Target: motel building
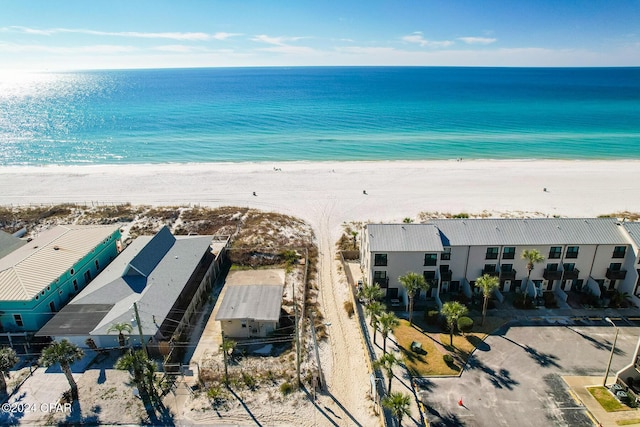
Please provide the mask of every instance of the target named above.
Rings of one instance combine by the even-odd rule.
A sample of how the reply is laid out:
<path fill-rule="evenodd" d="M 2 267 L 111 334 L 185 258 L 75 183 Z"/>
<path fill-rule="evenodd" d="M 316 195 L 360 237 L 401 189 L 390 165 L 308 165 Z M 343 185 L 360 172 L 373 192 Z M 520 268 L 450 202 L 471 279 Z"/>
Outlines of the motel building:
<path fill-rule="evenodd" d="M 119 225 L 59 225 L 41 232 L 29 239 L 21 239 L 0 231 L 0 344 L 14 347 L 18 351 L 28 351 L 29 343 L 33 335 L 44 325 L 76 295 L 81 291 L 117 256 L 121 249 L 121 235 Z"/>
<path fill-rule="evenodd" d="M 485 273 L 499 278 L 500 286 L 494 296 L 502 302 L 506 293 L 526 293 L 531 297 L 540 297 L 545 292 L 553 292 L 560 307 L 569 307 L 566 302 L 570 293 L 589 293 L 604 300 L 616 292 L 629 294 L 630 303 L 640 306 L 639 272 L 640 223 L 621 222 L 614 218 L 541 218 L 537 219 L 453 219 L 431 220 L 423 224 L 366 224 L 361 233 L 360 257 L 362 271 L 367 283 L 377 283 L 385 292 L 386 300 L 408 304 L 408 298 L 398 278 L 408 272 L 421 273 L 431 286 L 427 294 L 416 295 L 416 305 L 424 302 L 426 297 L 434 298 L 440 308 L 442 295 L 461 293 L 469 297 L 480 291 L 474 288 L 475 280 Z M 543 262 L 535 265 L 528 280 L 527 261 L 521 258 L 522 251 L 537 249 L 544 258 Z"/>

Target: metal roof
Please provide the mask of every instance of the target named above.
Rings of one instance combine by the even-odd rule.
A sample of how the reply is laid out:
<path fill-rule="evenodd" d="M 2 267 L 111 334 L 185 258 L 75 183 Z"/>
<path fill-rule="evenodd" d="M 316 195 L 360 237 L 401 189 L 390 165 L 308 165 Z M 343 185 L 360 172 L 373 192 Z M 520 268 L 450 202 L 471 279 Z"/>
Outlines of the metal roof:
<path fill-rule="evenodd" d="M 181 236 L 156 239 L 151 236 L 142 236 L 137 238 L 75 298 L 68 305 L 112 304 L 112 308 L 104 314 L 91 330 L 89 335 L 106 335 L 111 324 L 123 322 L 132 323 L 133 315 L 133 302 L 137 303 L 144 335 L 155 335 L 182 292 L 205 253 L 211 250 L 212 236 Z M 155 267 L 146 276 L 126 274 L 131 271 L 130 264 L 140 253 L 164 253 L 163 257 L 155 263 Z M 63 330 L 57 331 L 47 330 L 49 336 L 63 336 L 68 333 Z M 225 242 L 220 242 L 216 252 L 224 247 Z M 149 250 L 149 245 L 157 246 Z"/>
<path fill-rule="evenodd" d="M 259 321 L 278 321 L 280 316 L 281 307 L 282 303 L 283 285 L 256 285 L 232 285 L 227 288 L 222 302 L 218 310 L 215 320 L 234 320 L 251 319 Z"/>
<path fill-rule="evenodd" d="M 7 301 L 29 301 L 67 271 L 117 230 L 120 225 L 59 225 L 40 233 L 29 242 L 0 259 L 0 300 Z"/>
<path fill-rule="evenodd" d="M 62 335 L 66 336 L 77 335 L 88 335 L 102 319 L 112 308 L 114 304 L 69 304 L 61 310 L 42 328 L 38 331 L 38 335 L 43 336 L 58 336 Z"/>
<path fill-rule="evenodd" d="M 454 219 L 430 220 L 427 225 L 434 225 L 439 229 L 442 237 L 442 245 L 447 246 L 529 245 L 576 244 L 574 245 L 598 244 L 629 245 L 628 241 L 621 231 L 621 224 L 614 218 L 539 218 L 535 219 Z"/>
<path fill-rule="evenodd" d="M 625 222 L 624 221 L 623 226 L 628 233 L 632 239 L 636 246 L 640 248 L 640 222 Z"/>
<path fill-rule="evenodd" d="M 10 234 L 0 230 L 0 259 L 27 243 L 27 241 L 14 236 Z"/>
<path fill-rule="evenodd" d="M 438 230 L 434 225 L 424 224 L 368 224 L 364 231 L 368 236 L 370 252 L 439 252 L 443 250 L 443 245 Z"/>

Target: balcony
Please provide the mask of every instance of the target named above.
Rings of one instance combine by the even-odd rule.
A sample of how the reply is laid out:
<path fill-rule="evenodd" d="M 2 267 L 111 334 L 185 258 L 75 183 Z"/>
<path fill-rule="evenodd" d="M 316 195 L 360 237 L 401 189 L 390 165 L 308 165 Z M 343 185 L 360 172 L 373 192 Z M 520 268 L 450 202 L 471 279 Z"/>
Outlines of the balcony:
<path fill-rule="evenodd" d="M 496 277 L 499 276 L 499 272 L 494 269 L 483 269 L 482 271 L 482 275 L 488 274 L 487 275 Z"/>
<path fill-rule="evenodd" d="M 611 280 L 624 280 L 626 277 L 627 270 L 613 270 L 610 268 L 608 268 L 605 277 Z"/>
<path fill-rule="evenodd" d="M 544 269 L 543 276 L 544 279 L 549 280 L 560 280 L 562 277 L 562 273 L 564 273 L 560 270 L 554 270 Z"/>
<path fill-rule="evenodd" d="M 440 279 L 443 281 L 451 281 L 452 277 L 452 271 L 450 270 L 446 270 L 448 271 L 440 271 Z"/>
<path fill-rule="evenodd" d="M 500 280 L 514 280 L 516 276 L 516 270 L 513 270 L 513 269 L 509 271 L 501 271 L 499 276 L 500 278 Z"/>
<path fill-rule="evenodd" d="M 563 280 L 573 280 L 577 279 L 579 275 L 579 270 L 577 269 L 575 269 L 570 271 L 568 270 L 564 270 L 563 273 Z"/>
<path fill-rule="evenodd" d="M 373 280 L 374 284 L 376 284 L 380 286 L 380 288 L 388 288 L 389 279 L 388 277 L 386 278 L 374 278 Z"/>

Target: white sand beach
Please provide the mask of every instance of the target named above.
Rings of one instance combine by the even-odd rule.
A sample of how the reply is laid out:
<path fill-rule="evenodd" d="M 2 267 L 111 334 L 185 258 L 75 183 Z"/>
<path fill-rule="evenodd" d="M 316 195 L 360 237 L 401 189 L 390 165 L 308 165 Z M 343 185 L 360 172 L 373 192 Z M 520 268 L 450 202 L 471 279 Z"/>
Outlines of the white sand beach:
<path fill-rule="evenodd" d="M 0 167 L 0 204 L 83 203 L 123 203 L 161 205 L 199 204 L 209 206 L 239 205 L 292 214 L 311 222 L 316 227 L 329 225 L 332 232 L 342 221 L 361 220 L 399 220 L 426 211 L 479 213 L 485 210 L 492 212 L 538 212 L 548 215 L 575 216 L 591 216 L 625 210 L 640 211 L 640 160 L 601 161 L 527 160 L 454 160 L 448 161 L 310 162 L 265 163 L 227 163 L 85 166 Z"/>
<path fill-rule="evenodd" d="M 416 218 L 420 212 L 441 212 L 498 215 L 565 216 L 590 217 L 622 211 L 640 212 L 640 161 L 495 161 L 446 161 L 316 162 L 164 165 L 12 167 L 0 167 L 0 205 L 22 205 L 50 203 L 122 203 L 164 205 L 246 206 L 298 216 L 314 226 L 320 251 L 319 281 L 323 312 L 329 328 L 329 348 L 325 347 L 322 356 L 331 395 L 320 398 L 320 407 L 328 408 L 340 425 L 376 425 L 368 395 L 368 371 L 357 324 L 345 315 L 342 304 L 349 297 L 343 274 L 339 272 L 334 256 L 335 244 L 344 221 L 400 221 L 406 217 Z M 282 425 L 337 425 L 326 412 L 322 417 L 310 405 L 296 409 L 298 420 L 291 419 L 291 414 L 274 417 L 264 411 L 253 413 L 259 419 Z"/>

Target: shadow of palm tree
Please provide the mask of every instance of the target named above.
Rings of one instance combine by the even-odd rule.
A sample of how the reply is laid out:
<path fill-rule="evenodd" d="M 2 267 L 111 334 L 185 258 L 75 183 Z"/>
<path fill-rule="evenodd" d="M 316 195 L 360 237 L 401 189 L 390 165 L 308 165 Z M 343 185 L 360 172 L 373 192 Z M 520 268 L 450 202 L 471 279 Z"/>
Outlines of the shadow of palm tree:
<path fill-rule="evenodd" d="M 474 335 L 468 335 L 465 337 L 470 344 L 474 346 L 477 350 L 485 352 L 490 351 L 491 347 L 485 341 Z"/>
<path fill-rule="evenodd" d="M 94 406 L 89 410 L 93 415 L 83 416 L 82 413 L 81 403 L 77 400 L 71 404 L 71 411 L 67 415 L 65 419 L 58 422 L 57 424 L 58 426 L 81 425 L 100 425 L 99 415 L 101 411 L 101 407 L 98 405 Z"/>
<path fill-rule="evenodd" d="M 537 364 L 542 367 L 546 367 L 553 366 L 559 368 L 562 366 L 557 363 L 558 357 L 552 354 L 540 352 L 533 348 L 529 346 L 524 346 L 524 349 Z"/>
<path fill-rule="evenodd" d="M 611 351 L 612 343 L 611 341 L 605 340 L 602 342 L 594 338 L 568 326 L 566 328 L 577 334 L 581 337 L 589 342 L 597 349 L 602 350 Z M 614 350 L 614 354 L 619 355 L 624 355 L 627 353 L 619 348 L 617 346 Z"/>
<path fill-rule="evenodd" d="M 471 356 L 467 364 L 467 369 L 478 369 L 485 373 L 494 387 L 500 389 L 504 388 L 511 390 L 520 383 L 510 377 L 510 371 L 503 369 L 496 371 L 478 360 L 475 356 Z"/>

